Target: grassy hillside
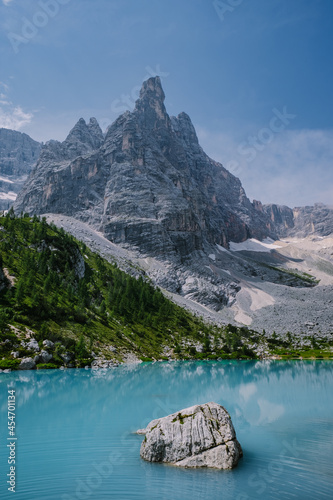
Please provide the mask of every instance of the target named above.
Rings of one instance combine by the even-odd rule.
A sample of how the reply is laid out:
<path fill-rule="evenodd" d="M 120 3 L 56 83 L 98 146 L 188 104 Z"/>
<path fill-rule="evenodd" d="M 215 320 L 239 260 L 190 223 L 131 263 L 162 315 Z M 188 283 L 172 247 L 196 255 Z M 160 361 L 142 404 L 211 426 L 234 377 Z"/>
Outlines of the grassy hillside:
<path fill-rule="evenodd" d="M 243 344 L 241 338 L 252 334 L 230 326 L 222 329 L 209 325 L 173 303 L 142 277 L 135 279 L 89 250 L 84 244 L 76 240 L 72 236 L 36 217 L 17 217 L 11 212 L 0 218 L 0 325 L 0 357 L 13 360 L 9 364 L 13 367 L 18 364 L 10 353 L 16 350 L 20 358 L 32 355 L 20 342 L 28 340 L 27 336 L 35 338 L 42 349 L 42 341 L 48 339 L 55 343 L 52 362 L 56 366 L 64 364 L 61 354 L 69 351 L 75 359 L 74 364 L 80 366 L 90 363 L 92 351 L 104 358 L 122 359 L 129 352 L 133 352 L 139 357 L 161 359 L 169 357 L 181 358 L 254 357 L 254 353 Z M 0 368 L 7 367 L 6 361 L 2 360 Z M 203 352 L 198 353 L 196 347 Z"/>

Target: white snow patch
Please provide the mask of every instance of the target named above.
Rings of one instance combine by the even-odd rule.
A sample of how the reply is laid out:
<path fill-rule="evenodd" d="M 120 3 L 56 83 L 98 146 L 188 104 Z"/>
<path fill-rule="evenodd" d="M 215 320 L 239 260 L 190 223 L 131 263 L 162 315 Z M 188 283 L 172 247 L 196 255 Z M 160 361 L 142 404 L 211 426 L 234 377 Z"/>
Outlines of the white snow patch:
<path fill-rule="evenodd" d="M 216 258 L 215 254 L 209 254 L 209 258 L 213 260 L 214 262 L 216 259 Z"/>
<path fill-rule="evenodd" d="M 227 249 L 223 247 L 218 244 L 216 244 L 217 247 L 219 251 L 224 252 L 230 253 L 229 252 Z"/>
<path fill-rule="evenodd" d="M 230 275 L 231 275 L 230 271 L 229 270 L 221 269 L 222 271 Z"/>
<path fill-rule="evenodd" d="M 261 241 L 252 238 L 240 243 L 230 242 L 230 250 L 235 252 L 238 251 L 243 251 L 248 250 L 246 251 L 263 252 L 269 252 L 275 249 L 281 248 L 283 247 L 278 245 L 270 238 L 266 238 L 265 240 Z"/>

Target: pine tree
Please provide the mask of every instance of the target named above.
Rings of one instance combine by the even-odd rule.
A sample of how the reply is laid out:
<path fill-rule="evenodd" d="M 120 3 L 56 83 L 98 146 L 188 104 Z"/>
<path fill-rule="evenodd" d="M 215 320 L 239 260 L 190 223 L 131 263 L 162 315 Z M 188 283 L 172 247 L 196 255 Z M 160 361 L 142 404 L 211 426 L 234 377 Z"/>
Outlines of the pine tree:
<path fill-rule="evenodd" d="M 8 327 L 8 316 L 5 312 L 0 310 L 0 332 L 3 333 Z"/>
<path fill-rule="evenodd" d="M 18 305 L 21 306 L 23 302 L 25 295 L 25 284 L 23 279 L 21 278 L 17 283 L 16 285 L 15 298 Z"/>

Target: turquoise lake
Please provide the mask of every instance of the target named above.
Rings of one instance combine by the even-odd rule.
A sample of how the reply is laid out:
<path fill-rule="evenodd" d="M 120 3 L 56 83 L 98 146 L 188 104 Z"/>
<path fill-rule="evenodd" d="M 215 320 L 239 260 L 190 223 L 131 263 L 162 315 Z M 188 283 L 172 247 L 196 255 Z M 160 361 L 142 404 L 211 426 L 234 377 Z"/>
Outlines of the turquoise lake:
<path fill-rule="evenodd" d="M 20 500 L 79 500 L 83 499 L 150 500 L 202 500 L 295 499 L 310 500 L 333 499 L 333 363 L 321 361 L 296 361 L 290 362 L 268 361 L 222 361 L 218 362 L 168 362 L 119 367 L 108 371 L 68 370 L 14 372 L 0 375 L 0 498 Z M 147 463 L 140 459 L 139 451 L 142 437 L 133 433 L 155 418 L 161 417 L 192 405 L 211 401 L 221 404 L 229 411 L 245 455 L 231 472 L 206 469 L 181 469 L 162 464 Z M 8 492 L 6 482 L 9 470 L 7 440 L 7 395 L 10 388 L 16 391 L 17 452 L 16 473 L 16 493 Z"/>

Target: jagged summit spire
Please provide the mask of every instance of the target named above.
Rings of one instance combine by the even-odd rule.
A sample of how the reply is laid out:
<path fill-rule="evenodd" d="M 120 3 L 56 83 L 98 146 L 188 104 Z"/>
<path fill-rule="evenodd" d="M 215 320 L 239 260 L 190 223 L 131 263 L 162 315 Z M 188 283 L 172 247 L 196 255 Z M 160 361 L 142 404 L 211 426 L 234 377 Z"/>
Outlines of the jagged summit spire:
<path fill-rule="evenodd" d="M 151 255 L 186 260 L 194 252 L 203 252 L 207 246 L 216 245 L 227 246 L 229 241 L 243 241 L 249 236 L 259 239 L 271 234 L 265 214 L 257 211 L 245 197 L 240 181 L 207 156 L 199 146 L 194 128 L 188 115 L 182 112 L 175 118 L 169 117 L 164 104 L 165 97 L 160 78 L 156 76 L 144 82 L 134 110 L 125 112 L 112 125 L 103 139 L 97 123 L 94 119 L 87 123 L 81 118 L 65 141 L 54 145 L 45 150 L 34 173 L 16 202 L 14 210 L 32 213 L 63 213 L 93 223 L 111 240 L 125 245 L 130 244 Z"/>
<path fill-rule="evenodd" d="M 160 125 L 164 126 L 169 123 L 169 118 L 164 105 L 165 95 L 161 83 L 160 77 L 156 76 L 144 81 L 140 92 L 140 96 L 135 105 L 134 113 L 141 115 L 140 122 L 149 128 L 156 128 L 157 123 Z"/>
<path fill-rule="evenodd" d="M 159 76 L 154 76 L 156 77 L 152 77 L 147 80 L 143 82 L 140 93 L 140 99 L 143 99 L 147 97 L 149 98 L 154 97 L 152 98 L 158 99 L 164 102 L 165 98 L 165 95 L 162 87 L 161 80 Z"/>
<path fill-rule="evenodd" d="M 87 130 L 87 125 L 85 120 L 81 117 L 70 131 L 66 139 L 66 141 L 80 140 L 80 141 L 84 140 L 84 136 L 86 135 L 88 128 Z"/>
<path fill-rule="evenodd" d="M 99 141 L 101 143 L 104 139 L 104 135 L 100 126 L 96 118 L 95 117 L 91 117 L 89 122 L 87 126 L 92 136 L 93 136 L 96 142 L 96 140 Z"/>
<path fill-rule="evenodd" d="M 75 146 L 74 149 L 77 150 L 77 144 L 84 146 L 79 148 L 83 152 L 87 150 L 96 149 L 103 143 L 104 137 L 101 129 L 96 119 L 92 117 L 87 125 L 86 121 L 81 117 L 69 133 L 65 141 L 66 144 L 70 146 L 71 150 L 73 145 Z"/>

